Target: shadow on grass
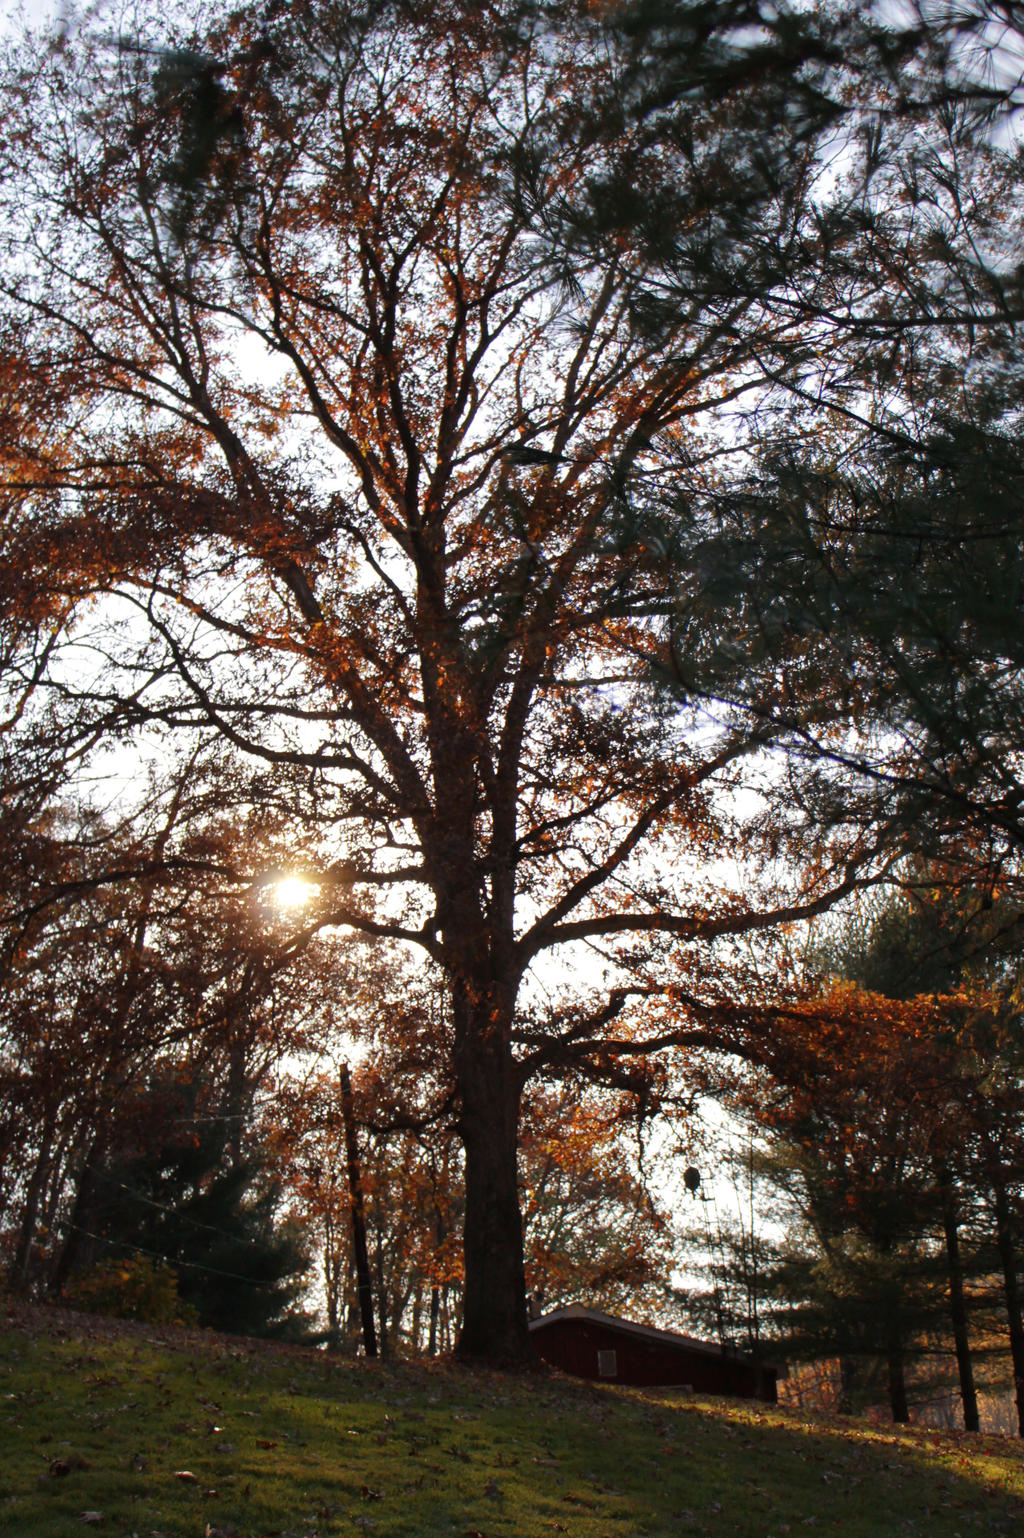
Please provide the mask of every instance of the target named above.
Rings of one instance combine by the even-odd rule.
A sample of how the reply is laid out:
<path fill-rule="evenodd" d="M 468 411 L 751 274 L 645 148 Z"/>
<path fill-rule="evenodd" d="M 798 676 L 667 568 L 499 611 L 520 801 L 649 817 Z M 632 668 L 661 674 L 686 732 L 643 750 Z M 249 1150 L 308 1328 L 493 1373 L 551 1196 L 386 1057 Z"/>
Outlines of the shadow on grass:
<path fill-rule="evenodd" d="M 381 1366 L 212 1336 L 105 1325 L 79 1316 L 14 1314 L 0 1336 L 0 1532 L 21 1538 L 62 1538 L 88 1530 L 137 1538 L 315 1537 L 365 1533 L 372 1538 L 631 1538 L 707 1534 L 770 1538 L 818 1532 L 872 1538 L 919 1533 L 938 1538 L 1024 1530 L 1024 1473 L 1017 1441 L 920 1430 L 897 1434 L 865 1424 L 818 1420 L 741 1401 L 703 1400 L 584 1384 L 552 1376 L 518 1379 L 437 1364 Z"/>

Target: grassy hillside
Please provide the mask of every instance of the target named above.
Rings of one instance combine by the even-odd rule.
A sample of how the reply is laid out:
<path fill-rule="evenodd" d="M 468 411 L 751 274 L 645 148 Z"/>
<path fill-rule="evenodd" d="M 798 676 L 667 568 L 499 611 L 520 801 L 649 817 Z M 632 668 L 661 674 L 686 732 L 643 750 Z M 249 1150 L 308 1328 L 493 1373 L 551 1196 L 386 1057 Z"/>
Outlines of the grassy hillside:
<path fill-rule="evenodd" d="M 121 1538 L 215 1538 L 219 1535 L 465 1538 L 630 1538 L 709 1534 L 765 1538 L 808 1532 L 875 1538 L 916 1533 L 938 1538 L 1024 1531 L 1024 1473 L 1020 1444 L 1009 1439 L 886 1431 L 835 1421 L 814 1421 L 738 1401 L 709 1400 L 585 1385 L 551 1377 L 519 1381 L 437 1365 L 391 1367 L 332 1360 L 318 1353 L 64 1315 L 18 1311 L 0 1318 L 0 1532 L 13 1538 L 58 1538 L 91 1530 Z"/>

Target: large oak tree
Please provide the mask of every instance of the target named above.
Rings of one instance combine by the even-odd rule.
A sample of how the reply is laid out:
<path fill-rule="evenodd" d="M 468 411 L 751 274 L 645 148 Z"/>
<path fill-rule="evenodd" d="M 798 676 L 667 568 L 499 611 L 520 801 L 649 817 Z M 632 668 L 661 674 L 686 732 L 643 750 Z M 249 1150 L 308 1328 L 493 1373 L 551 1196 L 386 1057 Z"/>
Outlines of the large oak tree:
<path fill-rule="evenodd" d="M 778 79 L 743 78 L 671 114 L 646 101 L 609 118 L 625 64 L 586 6 L 531 12 L 509 6 L 310 3 L 277 12 L 214 14 L 201 33 L 41 40 L 8 61 L 3 96 L 2 299 L 9 370 L 2 591 L 8 612 L 46 637 L 23 717 L 36 722 L 51 699 L 75 696 L 77 716 L 140 744 L 165 731 L 221 738 L 237 751 L 245 794 L 291 816 L 318 892 L 307 918 L 418 946 L 440 968 L 451 996 L 444 1047 L 466 1160 L 464 1353 L 514 1361 L 529 1355 L 516 1157 L 521 1090 L 533 1074 L 587 1073 L 650 1098 L 652 1055 L 690 1041 L 719 1041 L 731 1001 L 720 975 L 729 939 L 820 910 L 867 868 L 871 838 L 838 825 L 801 884 L 780 879 L 777 861 L 805 832 L 800 806 L 713 805 L 771 740 L 769 729 L 667 704 L 650 680 L 674 586 L 656 530 L 644 535 L 643 510 L 683 474 L 693 499 L 709 494 L 762 394 L 828 342 L 793 303 L 794 274 L 810 273 L 828 182 L 808 115 L 779 112 Z M 719 231 L 732 273 L 750 242 L 742 287 L 695 264 L 687 301 L 649 327 L 637 303 L 651 258 L 624 233 L 554 271 L 541 216 L 589 197 L 612 164 L 639 190 L 672 181 L 678 229 Z M 726 879 L 742 837 L 767 860 L 773 895 Z M 261 876 L 240 842 L 238 881 Z"/>

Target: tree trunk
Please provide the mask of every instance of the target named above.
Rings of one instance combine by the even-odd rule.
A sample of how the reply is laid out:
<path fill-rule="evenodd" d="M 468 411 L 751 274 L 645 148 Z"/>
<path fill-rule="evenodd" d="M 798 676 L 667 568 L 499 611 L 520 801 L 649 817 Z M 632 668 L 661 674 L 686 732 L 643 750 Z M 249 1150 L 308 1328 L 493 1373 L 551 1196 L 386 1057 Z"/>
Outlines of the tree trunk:
<path fill-rule="evenodd" d="M 69 1217 L 66 1237 L 50 1275 L 48 1285 L 50 1292 L 58 1296 L 62 1293 L 78 1259 L 83 1233 L 83 1223 L 92 1195 L 95 1179 L 95 1170 L 104 1152 L 98 1138 L 90 1146 L 83 1163 L 78 1179 L 76 1193 Z"/>
<path fill-rule="evenodd" d="M 1024 1437 L 1024 1321 L 1022 1321 L 1019 1282 L 1008 1195 L 1004 1184 L 999 1180 L 994 1187 L 997 1247 L 1003 1274 L 1005 1299 L 1008 1321 L 1018 1423 L 1018 1435 Z"/>
<path fill-rule="evenodd" d="M 836 1405 L 837 1414 L 849 1415 L 853 1414 L 854 1406 L 854 1390 L 856 1378 L 856 1372 L 855 1365 L 851 1357 L 844 1355 L 839 1358 L 839 1384 Z"/>
<path fill-rule="evenodd" d="M 909 1423 L 909 1409 L 906 1390 L 902 1343 L 897 1339 L 891 1340 L 887 1350 L 887 1370 L 890 1407 L 893 1422 L 897 1424 Z"/>
<path fill-rule="evenodd" d="M 347 1063 L 341 1066 L 341 1098 L 345 1133 L 353 1235 L 353 1254 L 356 1273 L 365 1355 L 372 1358 L 377 1357 L 377 1345 L 374 1320 L 373 1300 L 367 1246 L 362 1185 L 352 1099 L 351 1079 Z"/>
<path fill-rule="evenodd" d="M 889 1399 L 893 1423 L 904 1424 L 909 1422 L 909 1409 L 906 1390 L 905 1371 L 905 1356 L 899 1308 L 895 1299 L 890 1299 L 886 1335 L 886 1358 Z"/>
<path fill-rule="evenodd" d="M 378 1317 L 378 1353 L 382 1359 L 387 1359 L 390 1355 L 388 1298 L 385 1274 L 383 1225 L 386 1220 L 385 1214 L 381 1212 L 381 1202 L 376 1202 L 375 1266 L 377 1285 Z"/>
<path fill-rule="evenodd" d="M 437 1354 L 438 1346 L 438 1331 L 441 1309 L 441 1295 L 440 1288 L 435 1284 L 431 1289 L 427 1354 L 432 1357 Z"/>
<path fill-rule="evenodd" d="M 418 1278 L 412 1296 L 412 1308 L 409 1332 L 412 1354 L 416 1356 L 420 1355 L 422 1350 L 422 1326 L 424 1291 L 422 1278 Z"/>
<path fill-rule="evenodd" d="M 438 1331 L 441 1309 L 441 1289 L 435 1280 L 431 1289 L 429 1314 L 428 1355 L 432 1357 L 436 1355 L 438 1350 Z M 434 1208 L 435 1222 L 435 1260 L 439 1259 L 442 1247 L 448 1236 L 447 1222 L 436 1195 L 436 1172 L 435 1175 L 435 1204 Z M 449 1161 L 446 1153 L 444 1167 L 444 1177 L 447 1185 L 449 1171 Z"/>
<path fill-rule="evenodd" d="M 23 1290 L 30 1280 L 32 1252 L 37 1226 L 39 1207 L 49 1170 L 54 1124 L 53 1118 L 48 1116 L 45 1123 L 39 1153 L 27 1189 L 15 1252 L 8 1278 L 10 1287 L 15 1291 Z"/>
<path fill-rule="evenodd" d="M 950 1310 L 958 1369 L 965 1430 L 976 1432 L 980 1429 L 979 1413 L 969 1344 L 962 1264 L 960 1254 L 955 1195 L 952 1180 L 947 1174 L 941 1180 L 944 1232 L 946 1249 Z"/>
<path fill-rule="evenodd" d="M 344 1274 L 344 1270 L 331 1215 L 329 1211 L 324 1216 L 324 1240 L 323 1257 L 325 1294 L 329 1333 L 329 1350 L 339 1350 L 341 1340 L 341 1316 L 340 1311 Z"/>
<path fill-rule="evenodd" d="M 517 1157 L 520 1081 L 501 1023 L 488 1008 L 485 1022 L 477 1021 L 459 1055 L 459 1084 L 461 1103 L 461 1130 L 465 1153 L 464 1293 L 462 1326 L 456 1350 L 461 1357 L 483 1359 L 495 1365 L 526 1366 L 536 1360 L 528 1330 L 522 1221 L 519 1203 Z"/>

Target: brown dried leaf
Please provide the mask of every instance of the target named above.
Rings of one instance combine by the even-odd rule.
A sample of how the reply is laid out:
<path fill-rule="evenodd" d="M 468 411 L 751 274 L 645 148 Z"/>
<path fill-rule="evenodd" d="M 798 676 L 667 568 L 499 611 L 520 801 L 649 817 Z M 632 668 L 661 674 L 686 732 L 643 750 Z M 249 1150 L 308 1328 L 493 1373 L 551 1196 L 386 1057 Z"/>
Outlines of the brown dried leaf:
<path fill-rule="evenodd" d="M 70 1452 L 60 1458 L 54 1459 L 49 1466 L 50 1475 L 56 1477 L 66 1476 L 73 1471 L 86 1470 L 90 1468 L 90 1462 L 78 1452 Z"/>

